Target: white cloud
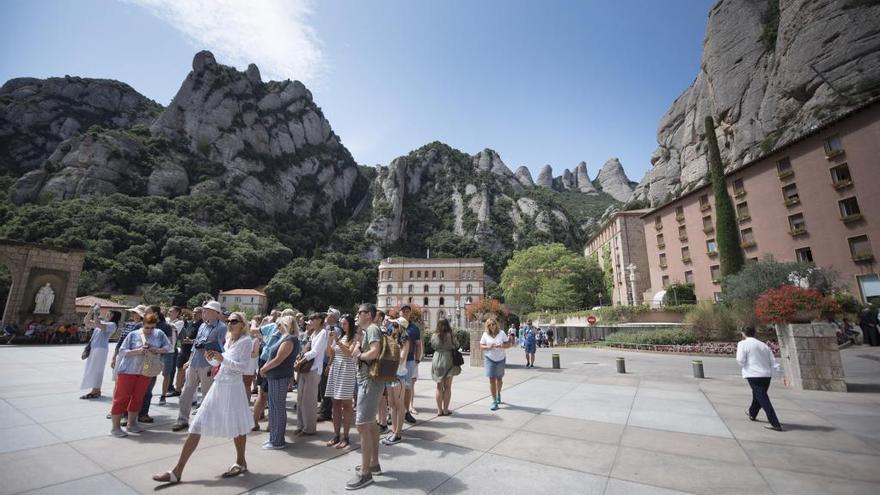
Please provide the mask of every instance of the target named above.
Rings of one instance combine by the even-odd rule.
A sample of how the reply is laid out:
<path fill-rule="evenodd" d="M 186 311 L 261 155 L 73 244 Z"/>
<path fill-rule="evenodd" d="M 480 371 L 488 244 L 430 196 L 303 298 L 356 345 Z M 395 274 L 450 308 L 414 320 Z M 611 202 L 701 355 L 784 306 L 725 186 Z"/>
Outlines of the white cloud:
<path fill-rule="evenodd" d="M 208 49 L 214 53 L 218 62 L 243 68 L 250 63 L 256 63 L 264 80 L 298 79 L 307 84 L 317 82 L 325 68 L 319 41 L 308 21 L 309 16 L 313 13 L 312 0 L 123 0 L 143 7 L 187 36 L 197 49 Z"/>

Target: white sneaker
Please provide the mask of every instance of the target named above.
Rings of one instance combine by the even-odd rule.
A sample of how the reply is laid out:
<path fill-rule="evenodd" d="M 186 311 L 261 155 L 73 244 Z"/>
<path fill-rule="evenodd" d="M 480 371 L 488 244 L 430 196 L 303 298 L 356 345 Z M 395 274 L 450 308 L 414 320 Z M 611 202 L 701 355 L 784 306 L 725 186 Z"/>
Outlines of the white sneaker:
<path fill-rule="evenodd" d="M 284 449 L 288 446 L 286 445 L 276 446 L 271 443 L 271 442 L 267 441 L 262 445 L 262 449 L 267 450 L 280 450 Z"/>
<path fill-rule="evenodd" d="M 146 430 L 138 424 L 134 424 L 136 425 L 131 425 L 127 427 L 127 432 L 130 433 L 141 433 Z"/>
<path fill-rule="evenodd" d="M 121 429 L 115 429 L 111 430 L 110 435 L 119 438 L 127 437 L 129 433 L 127 433 L 120 428 Z"/>

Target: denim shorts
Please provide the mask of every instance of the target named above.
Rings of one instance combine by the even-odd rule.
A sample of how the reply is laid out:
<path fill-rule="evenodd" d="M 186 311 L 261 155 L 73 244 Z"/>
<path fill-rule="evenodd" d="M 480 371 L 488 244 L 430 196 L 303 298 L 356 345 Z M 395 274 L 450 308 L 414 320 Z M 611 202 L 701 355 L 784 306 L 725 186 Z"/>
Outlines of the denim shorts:
<path fill-rule="evenodd" d="M 485 376 L 491 378 L 501 378 L 504 376 L 505 370 L 506 359 L 497 362 L 492 360 L 485 356 L 484 355 L 484 360 Z"/>
<path fill-rule="evenodd" d="M 376 416 L 378 409 L 378 403 L 384 389 L 384 382 L 378 382 L 366 377 L 366 379 L 358 379 L 358 387 L 356 411 L 355 424 L 358 425 L 368 424 L 376 421 Z"/>
<path fill-rule="evenodd" d="M 170 376 L 176 370 L 177 358 L 177 351 L 175 351 L 163 354 L 162 356 L 163 366 L 163 376 Z"/>
<path fill-rule="evenodd" d="M 404 384 L 408 389 L 412 389 L 413 385 L 413 381 L 417 376 L 418 362 L 414 361 L 407 361 L 406 364 L 407 374 L 405 379 Z"/>

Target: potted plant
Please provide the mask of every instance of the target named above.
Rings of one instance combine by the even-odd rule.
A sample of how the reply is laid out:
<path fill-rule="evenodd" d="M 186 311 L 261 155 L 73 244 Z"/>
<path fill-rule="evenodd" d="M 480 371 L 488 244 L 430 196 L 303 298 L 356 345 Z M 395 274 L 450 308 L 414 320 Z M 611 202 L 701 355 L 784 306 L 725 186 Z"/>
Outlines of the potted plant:
<path fill-rule="evenodd" d="M 822 315 L 840 313 L 840 307 L 836 300 L 830 297 L 823 296 L 820 292 L 814 289 L 807 289 L 792 285 L 784 285 L 780 287 L 769 289 L 759 297 L 755 304 L 756 314 L 761 321 L 774 324 L 797 323 L 809 323 L 817 319 Z"/>

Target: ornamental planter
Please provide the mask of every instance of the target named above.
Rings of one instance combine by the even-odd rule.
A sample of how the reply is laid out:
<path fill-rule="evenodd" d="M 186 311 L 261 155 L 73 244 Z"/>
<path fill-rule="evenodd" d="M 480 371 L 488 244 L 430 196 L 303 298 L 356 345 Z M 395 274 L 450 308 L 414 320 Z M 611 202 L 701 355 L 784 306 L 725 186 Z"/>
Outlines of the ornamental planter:
<path fill-rule="evenodd" d="M 481 367 L 484 365 L 483 358 L 483 351 L 480 347 L 480 340 L 482 336 L 483 330 L 479 328 L 472 328 L 468 330 L 470 338 L 470 367 Z"/>
<path fill-rule="evenodd" d="M 843 392 L 847 391 L 842 363 L 836 337 L 836 330 L 834 326 L 823 322 L 799 323 L 776 324 L 775 327 L 780 347 L 781 361 L 790 385 L 795 389 Z"/>

